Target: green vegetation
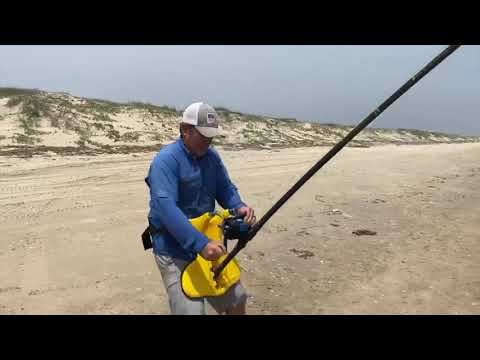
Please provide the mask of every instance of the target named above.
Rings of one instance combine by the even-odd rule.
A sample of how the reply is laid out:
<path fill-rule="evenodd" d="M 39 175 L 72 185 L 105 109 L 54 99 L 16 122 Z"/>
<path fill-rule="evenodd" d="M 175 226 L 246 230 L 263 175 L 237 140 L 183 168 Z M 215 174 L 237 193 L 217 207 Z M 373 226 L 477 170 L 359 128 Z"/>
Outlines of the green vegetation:
<path fill-rule="evenodd" d="M 139 137 L 140 137 L 140 133 L 135 131 L 131 131 L 133 132 L 127 132 L 120 136 L 119 140 L 121 141 L 128 142 L 134 142 L 138 141 Z"/>
<path fill-rule="evenodd" d="M 92 134 L 88 125 L 89 124 L 84 124 L 87 126 L 85 127 L 75 126 L 73 130 L 80 135 L 80 138 L 76 141 L 77 145 L 81 147 L 85 147 L 86 146 L 85 143 L 88 142 Z"/>
<path fill-rule="evenodd" d="M 64 121 L 64 129 L 69 130 L 76 131 L 76 122 L 71 118 L 66 118 Z"/>
<path fill-rule="evenodd" d="M 411 129 L 399 129 L 397 130 L 401 133 L 410 133 L 415 136 L 423 139 L 429 137 L 429 133 L 425 131 L 421 130 Z"/>
<path fill-rule="evenodd" d="M 24 134 L 16 134 L 13 138 L 17 143 L 33 144 L 37 142 L 41 142 L 42 141 L 38 138 L 29 137 L 32 135 L 41 135 L 46 133 L 35 129 L 39 126 L 41 117 L 51 117 L 51 109 L 49 103 L 45 101 L 45 99 L 38 95 L 39 92 L 32 95 L 17 95 L 10 98 L 6 104 L 7 107 L 20 106 L 20 114 L 18 119 L 20 126 L 23 130 Z"/>
<path fill-rule="evenodd" d="M 234 112 L 229 109 L 225 107 L 221 106 L 213 106 L 214 108 L 217 112 L 222 112 L 231 113 Z"/>
<path fill-rule="evenodd" d="M 450 139 L 455 139 L 462 136 L 454 134 L 449 134 L 437 132 L 431 132 L 431 135 L 441 137 L 446 137 Z"/>
<path fill-rule="evenodd" d="M 278 118 L 272 117 L 272 119 L 283 122 L 292 123 L 294 123 L 298 121 L 294 118 Z"/>
<path fill-rule="evenodd" d="M 58 116 L 59 119 L 71 119 L 73 122 L 73 119 L 77 119 L 78 115 L 78 113 L 73 111 L 71 107 L 67 104 L 64 104 L 58 105 L 56 114 L 53 116 Z"/>
<path fill-rule="evenodd" d="M 230 114 L 229 112 L 223 112 L 225 113 L 221 113 L 220 112 L 219 117 L 226 122 L 232 122 L 233 120 L 233 119 Z"/>
<path fill-rule="evenodd" d="M 39 118 L 37 117 L 31 117 L 23 116 L 19 116 L 20 127 L 24 129 L 24 131 L 26 134 L 30 131 L 34 129 L 33 128 L 38 126 Z"/>
<path fill-rule="evenodd" d="M 342 129 L 351 128 L 351 127 L 352 126 L 348 125 L 333 123 L 321 123 L 323 124 L 318 124 L 321 125 L 323 127 L 338 128 Z"/>
<path fill-rule="evenodd" d="M 10 108 L 14 107 L 20 104 L 23 100 L 23 96 L 15 96 L 13 97 L 12 97 L 7 101 L 6 106 Z"/>
<path fill-rule="evenodd" d="M 261 131 L 250 129 L 247 127 L 246 129 L 242 129 L 241 133 L 246 139 L 248 144 L 254 145 L 265 144 L 272 141 L 271 140 L 269 136 L 268 138 L 265 133 Z"/>
<path fill-rule="evenodd" d="M 171 132 L 175 130 L 169 120 L 179 116 L 181 112 L 172 107 L 139 102 L 117 103 L 111 101 L 98 99 L 82 99 L 81 103 L 58 93 L 50 95 L 38 90 L 7 88 L 0 88 L 0 98 L 7 97 L 5 106 L 18 109 L 17 133 L 11 139 L 19 144 L 35 145 L 42 141 L 39 135 L 47 134 L 40 129 L 41 121 L 49 121 L 51 126 L 66 131 L 74 131 L 78 136 L 76 143 L 82 151 L 90 151 L 88 145 L 104 149 L 108 146 L 91 140 L 93 134 L 104 135 L 115 142 L 121 141 L 132 144 L 118 146 L 112 145 L 111 152 L 122 147 L 132 149 L 137 147 L 134 143 L 143 140 L 161 143 L 170 138 Z M 230 128 L 233 122 L 244 124 L 241 131 L 245 143 L 236 145 L 257 148 L 264 145 L 284 147 L 309 146 L 324 144 L 334 144 L 351 130 L 354 126 L 334 123 L 309 122 L 310 126 L 305 126 L 306 122 L 298 121 L 294 118 L 278 118 L 243 113 L 231 110 L 223 106 L 214 106 L 220 117 L 227 124 L 225 128 Z M 392 137 L 384 135 L 397 135 L 405 138 L 397 143 L 431 143 L 437 141 L 447 142 L 480 141 L 477 137 L 462 136 L 414 129 L 393 129 L 367 128 L 358 139 L 353 139 L 349 146 L 364 147 L 376 143 L 392 143 Z M 143 121 L 147 131 L 136 131 L 127 123 L 122 123 L 114 117 L 118 113 L 135 118 L 130 121 Z M 214 144 L 224 144 L 225 137 L 214 139 Z M 1 135 L 0 140 L 4 140 L 7 136 Z M 5 116 L 0 116 L 0 121 L 5 119 Z M 119 130 L 126 132 L 121 135 Z"/>
<path fill-rule="evenodd" d="M 336 137 L 340 137 L 346 135 L 345 131 L 347 130 L 340 127 L 333 127 L 320 125 L 314 124 L 316 125 L 312 125 L 312 131 L 319 135 L 324 136 L 330 137 L 331 136 Z"/>
<path fill-rule="evenodd" d="M 29 145 L 33 145 L 36 143 L 40 143 L 41 141 L 41 139 L 35 137 L 31 137 L 24 134 L 16 133 L 15 133 L 13 137 L 12 137 L 15 142 Z"/>
<path fill-rule="evenodd" d="M 228 115 L 232 115 L 235 114 L 241 116 L 242 116 L 246 115 L 238 111 L 231 110 L 223 106 L 213 106 L 213 107 L 217 112 L 218 113 L 224 116 L 228 114 Z"/>
<path fill-rule="evenodd" d="M 143 109 L 151 113 L 152 115 L 161 113 L 176 116 L 181 115 L 181 112 L 176 110 L 175 108 L 164 105 L 160 106 L 154 105 L 150 103 L 134 102 L 129 102 L 126 106 L 133 107 Z"/>
<path fill-rule="evenodd" d="M 120 140 L 120 135 L 119 131 L 112 128 L 111 128 L 107 131 L 106 136 L 109 138 L 113 140 L 116 142 Z"/>
<path fill-rule="evenodd" d="M 108 113 L 114 115 L 118 113 L 124 105 L 106 100 L 96 99 L 91 99 L 85 98 L 85 103 L 79 104 L 72 104 L 68 102 L 71 108 L 72 107 L 79 112 L 84 113 Z"/>
<path fill-rule="evenodd" d="M 19 102 L 21 105 L 21 114 L 18 119 L 20 123 L 20 127 L 23 129 L 25 137 L 16 137 L 17 142 L 32 144 L 37 140 L 28 137 L 31 135 L 38 135 L 43 133 L 34 129 L 39 126 L 40 118 L 42 116 L 48 115 L 50 112 L 48 106 L 45 106 L 43 102 L 35 96 L 22 96 Z M 9 102 L 18 99 L 14 97 L 9 100 Z M 12 102 L 17 103 L 17 100 Z"/>
<path fill-rule="evenodd" d="M 96 122 L 91 125 L 98 130 L 105 130 L 105 128 L 113 129 L 113 125 L 107 123 L 107 124 Z"/>
<path fill-rule="evenodd" d="M 108 114 L 102 113 L 95 115 L 93 119 L 97 121 L 104 122 L 113 122 L 114 120 L 110 118 Z"/>
<path fill-rule="evenodd" d="M 50 104 L 43 98 L 36 96 L 32 96 L 19 95 L 10 98 L 6 104 L 7 107 L 12 107 L 22 104 L 20 112 L 28 117 L 32 117 L 49 116 L 51 112 Z"/>
<path fill-rule="evenodd" d="M 50 123 L 52 127 L 54 127 L 59 128 L 60 126 L 59 121 L 59 117 L 55 116 L 52 116 L 50 119 Z"/>
<path fill-rule="evenodd" d="M 149 139 L 152 141 L 160 142 L 164 140 L 164 138 L 161 133 L 155 132 L 151 132 L 153 133 L 150 133 Z"/>
<path fill-rule="evenodd" d="M 260 116 L 248 114 L 246 115 L 244 115 L 243 120 L 249 122 L 253 122 L 264 121 L 264 118 Z"/>
<path fill-rule="evenodd" d="M 451 139 L 455 139 L 460 137 L 459 135 L 449 134 L 438 132 L 429 131 L 413 129 L 408 129 L 398 128 L 397 131 L 401 133 L 409 133 L 422 139 L 427 139 L 431 136 L 445 137 Z"/>
<path fill-rule="evenodd" d="M 23 95 L 34 95 L 39 94 L 42 92 L 40 90 L 36 89 L 27 89 L 11 87 L 3 87 L 5 88 L 0 88 L 0 98 L 10 97 L 14 96 Z"/>

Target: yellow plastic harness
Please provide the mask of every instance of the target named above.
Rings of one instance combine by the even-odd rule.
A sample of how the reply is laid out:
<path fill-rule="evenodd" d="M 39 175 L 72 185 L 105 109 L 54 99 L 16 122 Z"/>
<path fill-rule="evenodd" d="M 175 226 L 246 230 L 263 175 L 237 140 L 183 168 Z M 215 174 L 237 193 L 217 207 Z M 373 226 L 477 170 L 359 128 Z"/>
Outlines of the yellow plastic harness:
<path fill-rule="evenodd" d="M 194 298 L 209 296 L 218 296 L 222 295 L 232 286 L 240 280 L 241 271 L 237 258 L 230 261 L 222 272 L 217 280 L 213 279 L 214 274 L 212 270 L 215 266 L 223 261 L 228 255 L 224 255 L 215 261 L 207 261 L 201 256 L 197 254 L 197 258 L 186 267 L 182 272 L 181 281 L 182 289 L 187 296 Z M 228 210 L 223 210 L 215 213 L 206 213 L 199 217 L 190 220 L 191 224 L 199 231 L 205 234 L 209 239 L 217 241 L 223 241 L 223 232 L 221 226 L 226 218 L 232 216 Z"/>

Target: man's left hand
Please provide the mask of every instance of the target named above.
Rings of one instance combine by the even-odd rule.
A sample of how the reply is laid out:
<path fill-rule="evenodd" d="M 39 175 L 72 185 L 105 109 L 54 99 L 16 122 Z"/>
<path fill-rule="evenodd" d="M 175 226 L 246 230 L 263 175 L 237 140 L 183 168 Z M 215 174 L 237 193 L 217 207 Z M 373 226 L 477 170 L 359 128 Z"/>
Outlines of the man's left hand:
<path fill-rule="evenodd" d="M 248 206 L 246 206 L 238 209 L 237 210 L 237 214 L 240 215 L 244 216 L 244 221 L 250 225 L 253 226 L 256 222 L 256 217 L 254 211 L 254 209 Z"/>

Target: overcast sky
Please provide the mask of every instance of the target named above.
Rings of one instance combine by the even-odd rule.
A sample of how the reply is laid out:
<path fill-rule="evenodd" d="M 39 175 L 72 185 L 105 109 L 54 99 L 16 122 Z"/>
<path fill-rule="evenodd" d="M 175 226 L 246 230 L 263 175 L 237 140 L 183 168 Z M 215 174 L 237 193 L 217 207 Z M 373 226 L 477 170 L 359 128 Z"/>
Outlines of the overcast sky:
<path fill-rule="evenodd" d="M 40 89 L 50 91 L 64 91 L 76 96 L 100 98 L 115 101 L 140 101 L 172 106 L 182 110 L 190 103 L 200 101 L 242 112 L 281 117 L 293 117 L 299 120 L 328 123 L 357 124 L 423 66 L 444 49 L 446 45 L 406 46 L 345 46 L 179 46 L 27 46 L 0 46 L 0 86 L 11 86 Z M 466 45 L 457 50 L 411 89 L 372 123 L 369 127 L 412 128 L 470 135 L 480 135 L 480 46 Z"/>

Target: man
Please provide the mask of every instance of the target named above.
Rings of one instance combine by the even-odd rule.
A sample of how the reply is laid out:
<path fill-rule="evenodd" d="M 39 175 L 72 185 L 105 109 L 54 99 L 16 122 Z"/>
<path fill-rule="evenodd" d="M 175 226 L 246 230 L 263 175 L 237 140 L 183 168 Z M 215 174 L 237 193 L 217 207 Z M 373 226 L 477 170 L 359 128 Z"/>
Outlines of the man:
<path fill-rule="evenodd" d="M 231 181 L 219 155 L 210 145 L 213 138 L 221 134 L 217 113 L 211 106 L 202 102 L 197 102 L 185 108 L 180 124 L 180 137 L 175 143 L 164 146 L 151 163 L 148 175 L 145 180 L 150 190 L 150 206 L 149 221 L 155 230 L 152 235 L 154 256 L 162 277 L 168 296 L 171 314 L 206 314 L 205 299 L 220 314 L 245 314 L 247 294 L 240 282 L 231 287 L 223 296 L 194 299 L 187 297 L 183 292 L 181 286 L 181 274 L 184 268 L 200 254 L 203 258 L 212 261 L 227 253 L 221 242 L 211 240 L 192 226 L 188 220 L 215 210 L 215 199 L 223 209 L 236 209 L 238 214 L 245 216 L 244 220 L 252 226 L 256 221 L 254 210 L 242 201 L 236 187 Z"/>

